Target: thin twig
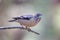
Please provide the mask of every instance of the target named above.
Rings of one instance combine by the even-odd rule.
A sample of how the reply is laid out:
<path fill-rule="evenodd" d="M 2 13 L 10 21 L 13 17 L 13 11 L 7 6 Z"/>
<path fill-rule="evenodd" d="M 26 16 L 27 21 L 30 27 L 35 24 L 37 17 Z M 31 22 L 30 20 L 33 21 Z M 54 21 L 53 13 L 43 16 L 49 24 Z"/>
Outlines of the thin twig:
<path fill-rule="evenodd" d="M 0 27 L 0 30 L 9 29 L 17 29 L 15 28 L 26 30 L 29 32 L 36 33 L 34 34 L 40 35 L 40 34 L 30 29 L 27 29 L 23 27 L 17 26 L 9 26 L 11 27 L 8 26 L 6 27 Z"/>

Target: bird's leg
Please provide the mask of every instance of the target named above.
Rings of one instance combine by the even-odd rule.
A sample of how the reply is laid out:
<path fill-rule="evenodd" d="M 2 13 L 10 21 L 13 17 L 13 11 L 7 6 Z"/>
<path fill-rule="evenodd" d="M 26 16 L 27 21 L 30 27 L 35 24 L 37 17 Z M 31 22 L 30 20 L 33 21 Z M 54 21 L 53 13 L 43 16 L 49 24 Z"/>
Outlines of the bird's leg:
<path fill-rule="evenodd" d="M 21 24 L 22 28 L 24 28 L 23 24 L 22 26 Z"/>
<path fill-rule="evenodd" d="M 25 26 L 26 29 L 29 29 L 27 28 L 29 27 Z"/>
<path fill-rule="evenodd" d="M 26 28 L 29 32 L 30 31 L 32 30 L 30 28 L 26 26 Z"/>

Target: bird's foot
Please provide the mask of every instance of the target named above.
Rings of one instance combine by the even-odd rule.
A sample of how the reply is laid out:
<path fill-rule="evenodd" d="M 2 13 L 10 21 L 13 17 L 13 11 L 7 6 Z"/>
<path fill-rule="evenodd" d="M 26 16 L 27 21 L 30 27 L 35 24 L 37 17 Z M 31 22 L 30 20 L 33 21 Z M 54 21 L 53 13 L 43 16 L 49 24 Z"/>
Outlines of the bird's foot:
<path fill-rule="evenodd" d="M 29 28 L 27 28 L 28 32 L 30 32 L 32 30 Z"/>

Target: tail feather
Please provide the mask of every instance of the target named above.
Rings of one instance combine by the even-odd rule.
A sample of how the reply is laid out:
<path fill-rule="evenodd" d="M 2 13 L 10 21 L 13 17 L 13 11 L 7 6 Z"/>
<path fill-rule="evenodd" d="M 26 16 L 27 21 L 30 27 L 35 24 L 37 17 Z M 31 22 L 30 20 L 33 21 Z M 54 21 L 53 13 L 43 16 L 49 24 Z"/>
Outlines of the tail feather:
<path fill-rule="evenodd" d="M 9 22 L 15 22 L 17 20 L 9 20 Z"/>

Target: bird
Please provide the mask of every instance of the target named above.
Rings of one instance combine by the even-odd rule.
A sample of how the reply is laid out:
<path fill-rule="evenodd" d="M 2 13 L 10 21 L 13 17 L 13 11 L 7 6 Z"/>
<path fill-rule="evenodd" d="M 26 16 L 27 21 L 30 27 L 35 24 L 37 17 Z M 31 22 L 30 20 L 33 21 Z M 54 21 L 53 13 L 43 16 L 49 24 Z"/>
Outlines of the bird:
<path fill-rule="evenodd" d="M 26 29 L 30 29 L 30 27 L 33 27 L 38 24 L 41 19 L 42 14 L 38 13 L 34 14 L 36 15 L 24 15 L 17 17 L 13 17 L 12 19 L 14 20 L 9 20 L 9 22 L 18 22 L 20 25 L 25 26 Z"/>

